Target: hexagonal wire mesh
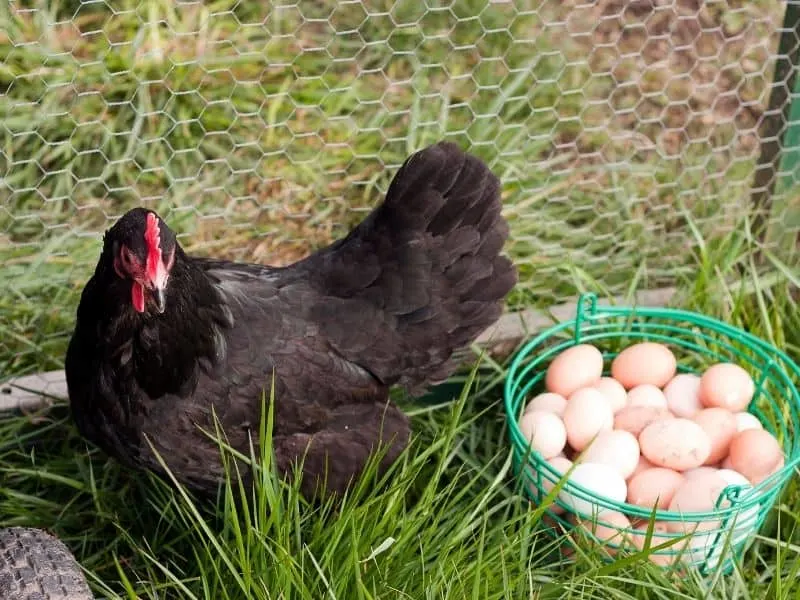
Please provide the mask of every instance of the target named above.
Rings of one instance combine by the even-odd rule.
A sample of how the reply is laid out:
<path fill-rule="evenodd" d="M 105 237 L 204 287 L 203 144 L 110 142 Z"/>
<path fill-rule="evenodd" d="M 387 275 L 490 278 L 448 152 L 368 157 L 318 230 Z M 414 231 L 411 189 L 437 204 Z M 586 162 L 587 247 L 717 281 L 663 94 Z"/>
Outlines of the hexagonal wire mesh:
<path fill-rule="evenodd" d="M 97 260 L 99 234 L 134 204 L 154 207 L 180 234 L 189 251 L 278 264 L 289 262 L 345 233 L 380 197 L 406 155 L 440 138 L 451 138 L 486 160 L 504 182 L 506 212 L 513 228 L 508 250 L 520 266 L 521 282 L 509 305 L 546 305 L 575 293 L 581 285 L 620 293 L 635 276 L 651 287 L 669 284 L 692 269 L 689 254 L 697 233 L 712 241 L 757 215 L 750 191 L 776 59 L 784 5 L 776 0 L 701 2 L 695 0 L 566 2 L 533 0 L 274 2 L 135 0 L 17 0 L 0 7 L 0 258 L 4 263 L 0 300 L 0 372 L 6 375 L 60 367 L 80 288 Z M 798 205 L 787 191 L 774 196 L 764 219 L 794 237 L 786 216 Z"/>

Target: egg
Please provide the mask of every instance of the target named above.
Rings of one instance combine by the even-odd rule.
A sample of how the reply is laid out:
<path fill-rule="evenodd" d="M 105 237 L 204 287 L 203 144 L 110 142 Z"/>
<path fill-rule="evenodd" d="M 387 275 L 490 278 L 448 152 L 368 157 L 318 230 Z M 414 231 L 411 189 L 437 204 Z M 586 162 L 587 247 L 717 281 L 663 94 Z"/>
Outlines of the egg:
<path fill-rule="evenodd" d="M 677 487 L 668 507 L 668 511 L 678 513 L 678 517 L 692 513 L 713 511 L 720 494 L 728 484 L 718 473 L 714 472 L 685 479 L 683 483 Z M 669 521 L 667 525 L 668 530 L 677 533 L 687 534 L 696 531 L 706 531 L 718 528 L 720 524 L 718 520 L 706 519 L 695 521 L 688 518 L 683 518 L 679 520 Z"/>
<path fill-rule="evenodd" d="M 559 394 L 547 392 L 539 394 L 529 401 L 525 408 L 525 412 L 534 411 L 543 411 L 553 413 L 560 417 L 563 417 L 563 413 L 566 406 L 567 400 Z"/>
<path fill-rule="evenodd" d="M 753 533 L 757 524 L 758 510 L 758 505 L 754 505 L 728 517 L 724 525 L 734 528 L 732 532 L 728 529 L 722 529 L 723 521 L 713 521 L 710 525 L 697 527 L 690 540 L 691 558 L 696 562 L 705 561 L 708 568 L 714 568 L 724 556 L 727 549 L 726 544 L 734 546 L 743 542 Z M 716 506 L 726 508 L 730 506 L 730 501 L 724 497 L 721 501 L 718 496 L 729 486 L 741 486 L 745 488 L 751 487 L 746 478 L 737 472 L 727 469 L 717 470 L 714 476 L 719 479 L 709 478 L 701 489 L 708 494 L 706 505 L 711 504 L 710 511 Z M 719 489 L 720 479 L 723 483 L 723 487 Z M 676 524 L 675 529 L 681 530 Z"/>
<path fill-rule="evenodd" d="M 683 471 L 700 466 L 705 462 L 711 451 L 711 442 L 708 436 L 698 424 L 691 420 L 679 418 L 673 418 L 652 422 L 644 428 L 639 435 L 639 441 L 642 453 L 647 459 L 655 465 L 679 471 Z"/>
<path fill-rule="evenodd" d="M 576 465 L 569 478 L 570 482 L 581 486 L 589 492 L 590 498 L 585 498 L 562 487 L 559 497 L 564 504 L 580 515 L 592 515 L 599 512 L 600 507 L 593 501 L 593 497 L 601 497 L 611 501 L 624 502 L 627 495 L 627 487 L 625 481 L 616 469 L 608 465 L 584 462 Z"/>
<path fill-rule="evenodd" d="M 759 505 L 755 504 L 748 508 L 740 511 L 734 518 L 736 532 L 744 530 L 744 534 L 736 533 L 734 543 L 736 543 L 748 535 L 754 529 L 758 515 Z M 743 488 L 740 493 L 740 497 L 748 492 L 753 487 L 745 476 L 731 469 L 720 469 L 717 474 L 725 481 L 728 486 L 737 486 Z M 723 506 L 729 506 L 729 502 L 725 501 Z"/>
<path fill-rule="evenodd" d="M 781 448 L 775 437 L 767 431 L 762 429 L 748 429 L 736 434 L 731 441 L 729 455 L 731 468 L 746 477 L 751 483 L 756 484 L 774 472 L 783 457 Z"/>
<path fill-rule="evenodd" d="M 682 547 L 685 547 L 687 541 L 681 540 L 672 545 L 660 550 L 652 552 L 648 557 L 650 561 L 659 566 L 666 567 L 673 565 L 679 556 Z M 632 531 L 629 535 L 629 539 L 640 552 L 648 549 L 647 540 L 647 533 L 649 526 L 649 521 L 642 521 L 634 524 Z M 674 538 L 674 534 L 670 533 L 667 527 L 667 522 L 663 521 L 655 521 L 653 524 L 653 531 L 649 545 L 649 549 L 668 542 Z"/>
<path fill-rule="evenodd" d="M 615 467 L 625 480 L 631 476 L 638 464 L 640 453 L 639 445 L 635 436 L 627 431 L 618 430 L 600 432 L 584 451 L 580 462 L 600 463 Z"/>
<path fill-rule="evenodd" d="M 752 400 L 755 390 L 754 382 L 748 373 L 740 366 L 730 363 L 720 363 L 712 366 L 705 371 L 701 378 L 699 392 L 700 399 L 704 406 L 724 408 L 732 412 L 744 411 Z"/>
<path fill-rule="evenodd" d="M 629 480 L 627 502 L 651 510 L 655 505 L 660 509 L 666 509 L 671 501 L 676 489 L 684 482 L 684 476 L 673 470 L 660 467 L 654 467 L 640 472 Z"/>
<path fill-rule="evenodd" d="M 650 384 L 661 388 L 675 375 L 677 363 L 675 356 L 669 348 L 662 344 L 650 342 L 644 342 L 635 344 L 624 349 L 613 360 L 611 366 L 611 376 L 621 383 L 627 390 L 643 384 Z"/>
<path fill-rule="evenodd" d="M 602 544 L 610 554 L 614 555 L 616 551 L 615 546 L 621 546 L 627 534 L 626 530 L 631 528 L 630 520 L 623 514 L 617 511 L 604 509 L 597 513 L 596 519 L 578 519 L 578 525 Z"/>
<path fill-rule="evenodd" d="M 566 398 L 579 389 L 590 386 L 598 382 L 602 376 L 603 366 L 603 357 L 601 352 L 594 346 L 587 344 L 579 344 L 559 353 L 550 364 L 546 372 L 545 381 L 547 391 L 558 394 Z"/>
<path fill-rule="evenodd" d="M 667 409 L 667 401 L 663 392 L 657 387 L 651 384 L 641 384 L 628 391 L 627 397 L 629 406 L 650 406 Z"/>
<path fill-rule="evenodd" d="M 628 481 L 639 473 L 647 469 L 654 468 L 655 466 L 643 456 L 640 454 L 637 465 L 634 471 L 628 479 Z"/>
<path fill-rule="evenodd" d="M 745 476 L 732 469 L 725 468 L 717 470 L 717 474 L 725 480 L 728 485 L 733 485 L 745 487 L 752 487 Z"/>
<path fill-rule="evenodd" d="M 610 377 L 602 377 L 593 387 L 603 393 L 610 405 L 614 414 L 626 406 L 627 402 L 627 393 L 624 387 L 617 381 Z"/>
<path fill-rule="evenodd" d="M 695 468 L 689 469 L 683 472 L 683 476 L 688 479 L 697 476 L 703 476 L 708 473 L 718 473 L 719 469 L 709 466 L 701 466 Z"/>
<path fill-rule="evenodd" d="M 569 470 L 573 464 L 569 459 L 562 457 L 555 457 L 546 461 L 556 472 L 558 479 L 551 480 L 552 475 L 544 470 L 541 474 L 541 486 L 545 494 L 549 494 L 551 490 L 555 487 L 560 480 Z M 565 509 L 554 501 L 547 509 L 554 514 L 559 515 L 564 513 Z M 532 480 L 536 481 L 536 475 Z M 535 496 L 539 494 L 534 491 Z"/>
<path fill-rule="evenodd" d="M 533 449 L 540 453 L 545 459 L 557 456 L 564 448 L 566 444 L 566 431 L 563 421 L 556 415 L 549 412 L 534 410 L 523 414 L 519 422 L 520 430 Z"/>
<path fill-rule="evenodd" d="M 711 442 L 711 452 L 706 460 L 704 464 L 709 465 L 717 463 L 727 456 L 730 444 L 732 439 L 737 432 L 736 424 L 736 420 L 733 413 L 723 408 L 714 408 L 705 408 L 697 414 L 692 420 L 701 426 L 708 436 Z"/>
<path fill-rule="evenodd" d="M 703 407 L 699 397 L 700 377 L 693 374 L 678 374 L 667 383 L 663 390 L 669 410 L 677 417 L 690 418 L 699 412 Z"/>
<path fill-rule="evenodd" d="M 756 416 L 745 411 L 735 413 L 735 417 L 737 425 L 737 433 L 748 429 L 763 429 L 763 426 Z"/>
<path fill-rule="evenodd" d="M 576 391 L 569 396 L 563 417 L 568 443 L 576 451 L 583 451 L 587 445 L 598 433 L 613 429 L 614 417 L 610 406 L 604 395 L 596 389 L 588 387 Z"/>
<path fill-rule="evenodd" d="M 754 486 L 762 483 L 762 482 L 784 468 L 785 464 L 785 460 L 782 454 L 779 460 L 775 467 L 768 472 L 762 476 L 754 478 L 752 482 Z M 779 482 L 772 480 L 774 481 L 763 488 L 763 491 L 767 491 Z"/>
<path fill-rule="evenodd" d="M 613 428 L 627 431 L 636 436 L 648 425 L 656 421 L 672 418 L 674 417 L 667 409 L 651 406 L 626 406 L 617 413 L 614 417 L 614 421 Z"/>

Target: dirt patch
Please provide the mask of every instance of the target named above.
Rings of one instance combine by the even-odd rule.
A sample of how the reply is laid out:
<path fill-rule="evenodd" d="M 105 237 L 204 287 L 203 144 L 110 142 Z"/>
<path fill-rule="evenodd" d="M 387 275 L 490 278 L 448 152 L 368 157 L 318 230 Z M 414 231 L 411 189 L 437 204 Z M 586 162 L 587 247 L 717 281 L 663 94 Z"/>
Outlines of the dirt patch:
<path fill-rule="evenodd" d="M 565 3 L 563 7 L 564 36 L 568 38 L 575 56 L 583 54 L 593 77 L 605 83 L 585 92 L 596 108 L 590 116 L 595 123 L 609 126 L 613 129 L 632 130 L 648 137 L 662 156 L 676 156 L 695 142 L 706 142 L 714 147 L 725 146 L 733 154 L 751 154 L 758 149 L 757 128 L 767 103 L 773 68 L 772 54 L 776 48 L 782 10 L 776 2 L 727 2 L 707 3 L 696 0 L 602 0 L 589 4 Z"/>

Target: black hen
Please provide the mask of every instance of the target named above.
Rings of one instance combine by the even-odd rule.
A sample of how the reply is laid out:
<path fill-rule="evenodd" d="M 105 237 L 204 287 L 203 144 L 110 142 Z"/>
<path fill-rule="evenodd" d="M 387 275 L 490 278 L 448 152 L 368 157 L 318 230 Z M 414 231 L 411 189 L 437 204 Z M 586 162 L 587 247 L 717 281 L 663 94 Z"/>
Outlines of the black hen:
<path fill-rule="evenodd" d="M 411 156 L 396 174 L 384 202 L 346 237 L 285 269 L 186 256 L 168 226 L 152 211 L 134 208 L 107 231 L 100 260 L 81 297 L 75 331 L 66 356 L 66 375 L 73 414 L 81 434 L 124 463 L 161 472 L 148 440 L 180 481 L 198 490 L 214 490 L 224 474 L 217 445 L 211 438 L 217 417 L 231 446 L 248 455 L 251 434 L 256 445 L 263 393 L 275 380 L 274 451 L 279 472 L 288 474 L 296 462 L 303 462 L 302 493 L 342 492 L 361 471 L 373 451 L 386 446 L 382 469 L 395 460 L 409 440 L 408 418 L 389 401 L 388 389 L 397 383 L 415 394 L 450 375 L 455 368 L 454 353 L 468 345 L 501 315 L 504 299 L 517 280 L 515 269 L 500 253 L 509 230 L 502 216 L 498 180 L 480 160 L 464 153 L 451 143 L 439 143 Z"/>

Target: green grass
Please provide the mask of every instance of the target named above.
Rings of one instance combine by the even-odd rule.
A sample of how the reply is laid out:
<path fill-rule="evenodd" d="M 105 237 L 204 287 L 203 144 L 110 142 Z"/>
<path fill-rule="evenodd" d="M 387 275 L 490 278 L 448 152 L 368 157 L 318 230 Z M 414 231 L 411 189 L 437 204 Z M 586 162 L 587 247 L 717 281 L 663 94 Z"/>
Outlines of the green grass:
<path fill-rule="evenodd" d="M 500 178 L 512 233 L 507 250 L 520 269 L 520 284 L 509 299 L 509 308 L 546 307 L 584 290 L 605 296 L 671 284 L 679 287 L 675 304 L 723 318 L 800 356 L 797 244 L 761 248 L 748 189 L 757 150 L 735 141 L 733 124 L 690 121 L 678 153 L 655 147 L 668 124 L 651 118 L 681 108 L 685 90 L 663 87 L 663 75 L 625 59 L 625 87 L 586 58 L 585 40 L 564 35 L 561 3 L 457 1 L 450 8 L 410 1 L 357 3 L 214 2 L 181 4 L 160 0 L 121 0 L 113 5 L 62 0 L 34 0 L 0 7 L 0 378 L 61 367 L 80 292 L 98 257 L 100 232 L 125 210 L 140 203 L 158 209 L 192 252 L 282 264 L 341 236 L 377 202 L 406 155 L 443 137 L 454 140 L 486 160 Z M 588 548 L 567 562 L 542 531 L 541 517 L 513 489 L 500 399 L 503 365 L 484 358 L 475 383 L 459 401 L 442 407 L 408 402 L 417 438 L 397 470 L 377 488 L 369 481 L 339 508 L 311 506 L 267 475 L 249 514 L 228 496 L 215 505 L 197 503 L 158 479 L 126 472 L 78 438 L 63 405 L 37 415 L 0 420 L 0 525 L 26 524 L 55 530 L 90 572 L 96 593 L 113 598 L 721 598 L 790 598 L 798 571 L 800 493 L 793 481 L 735 574 L 709 581 L 671 578 L 640 556 L 606 565 Z M 741 11 L 711 11 L 742 36 L 748 60 L 763 61 L 764 15 L 775 15 L 780 3 L 768 0 Z M 755 73 L 726 74 L 758 113 L 770 64 Z M 789 189 L 781 200 L 788 219 L 800 212 L 797 193 Z M 588 13 L 574 10 L 572 28 L 585 27 Z"/>
<path fill-rule="evenodd" d="M 762 531 L 733 574 L 704 580 L 695 574 L 678 578 L 650 564 L 642 554 L 605 564 L 597 551 L 581 545 L 574 560 L 565 560 L 544 530 L 545 524 L 514 487 L 500 394 L 504 364 L 481 360 L 473 382 L 465 375 L 464 393 L 450 404 L 434 406 L 402 401 L 413 417 L 415 440 L 396 468 L 380 482 L 370 473 L 341 505 L 308 505 L 291 486 L 281 484 L 269 470 L 269 454 L 261 458 L 265 466 L 252 502 L 238 503 L 240 491 L 234 486 L 215 503 L 198 501 L 184 491 L 148 475 L 127 472 L 79 439 L 63 406 L 28 417 L 6 418 L 0 425 L 0 525 L 29 525 L 52 529 L 68 543 L 90 574 L 96 593 L 112 598 L 552 598 L 793 598 L 799 545 L 800 491 L 794 480 L 771 512 Z M 711 262 L 698 262 L 696 278 L 681 285 L 681 305 L 728 320 L 787 349 L 796 359 L 800 354 L 800 312 L 790 294 L 797 289 L 779 272 L 766 279 L 747 269 L 749 253 L 745 242 L 730 267 L 712 255 L 720 267 L 744 269 L 741 285 L 723 287 Z"/>

